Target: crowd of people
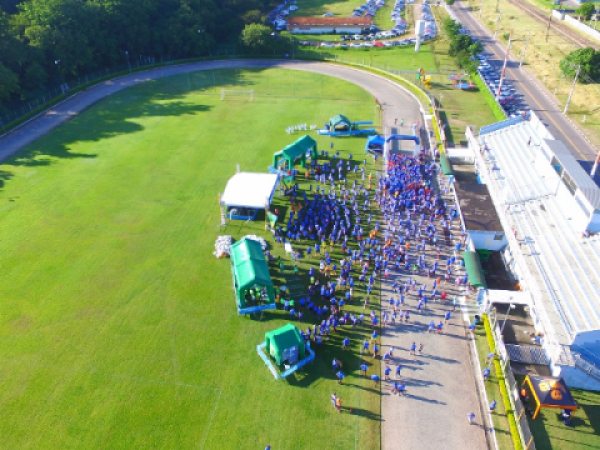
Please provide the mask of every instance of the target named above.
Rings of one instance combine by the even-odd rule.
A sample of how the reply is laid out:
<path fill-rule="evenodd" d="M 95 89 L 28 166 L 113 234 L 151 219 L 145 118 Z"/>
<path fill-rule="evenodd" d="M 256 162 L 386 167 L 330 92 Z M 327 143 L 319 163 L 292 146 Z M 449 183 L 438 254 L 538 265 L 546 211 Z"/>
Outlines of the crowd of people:
<path fill-rule="evenodd" d="M 450 294 L 451 289 L 461 285 L 468 289 L 468 278 L 455 269 L 456 257 L 442 253 L 442 248 L 449 245 L 458 252 L 464 244 L 464 235 L 454 235 L 452 225 L 458 216 L 456 204 L 447 204 L 444 198 L 449 186 L 436 182 L 439 165 L 423 151 L 420 155 L 390 154 L 383 172 L 368 173 L 366 160 L 354 161 L 351 154 L 346 161 L 337 153 L 321 152 L 324 162 L 312 161 L 305 174 L 310 184 L 307 190 L 292 189 L 290 199 L 290 213 L 286 225 L 273 230 L 278 243 L 288 242 L 305 251 L 292 253 L 294 268 L 304 257 L 311 263 L 308 272 L 309 282 L 303 294 L 293 300 L 285 298 L 290 292 L 281 294 L 283 307 L 295 319 L 301 322 L 311 320 L 313 326 L 298 326 L 304 339 L 320 346 L 343 326 L 353 329 L 371 327 L 371 337 L 358 344 L 362 355 L 383 361 L 383 380 L 390 382 L 391 394 L 403 394 L 407 391 L 401 376 L 402 364 L 394 360 L 394 347 L 381 354 L 378 329 L 393 326 L 401 327 L 410 322 L 412 314 L 421 312 L 431 302 L 444 302 L 456 308 L 456 296 Z M 390 296 L 382 300 L 380 311 L 371 307 L 371 297 L 377 293 L 378 283 L 389 285 Z M 360 367 L 352 368 L 378 385 L 381 380 L 378 364 L 369 376 L 369 367 L 362 358 Z M 453 315 L 448 310 L 439 322 L 430 321 L 428 333 L 441 334 Z M 332 368 L 338 383 L 342 385 L 346 376 L 340 359 L 333 358 Z M 411 342 L 410 355 L 416 357 L 423 354 L 423 343 Z M 347 304 L 356 304 L 358 290 L 362 296 L 361 308 L 346 309 Z M 341 352 L 347 351 L 353 343 L 346 337 L 341 340 Z M 337 411 L 342 412 L 341 401 L 335 393 L 331 398 Z M 284 264 L 280 261 L 280 270 L 285 273 Z M 426 282 L 416 280 L 426 278 Z"/>

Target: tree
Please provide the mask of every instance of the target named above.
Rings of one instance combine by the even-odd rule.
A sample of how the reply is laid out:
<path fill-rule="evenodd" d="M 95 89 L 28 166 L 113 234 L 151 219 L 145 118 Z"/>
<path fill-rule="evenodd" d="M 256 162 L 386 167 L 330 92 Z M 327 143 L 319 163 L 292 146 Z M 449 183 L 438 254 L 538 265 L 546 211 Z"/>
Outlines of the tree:
<path fill-rule="evenodd" d="M 261 11 L 257 10 L 250 10 L 242 15 L 241 17 L 245 24 L 260 23 L 263 21 Z"/>
<path fill-rule="evenodd" d="M 0 63 L 0 102 L 4 101 L 9 99 L 13 93 L 17 92 L 19 88 L 18 79 L 17 75 L 5 66 Z"/>
<path fill-rule="evenodd" d="M 245 49 L 254 54 L 263 54 L 272 52 L 274 47 L 275 40 L 271 33 L 271 28 L 260 24 L 248 24 L 243 30 L 241 36 L 241 43 Z"/>
<path fill-rule="evenodd" d="M 468 51 L 470 55 L 475 56 L 483 52 L 483 46 L 480 41 L 475 41 L 468 47 Z"/>
<path fill-rule="evenodd" d="M 583 49 L 575 50 L 565 57 L 560 63 L 560 68 L 567 77 L 574 78 L 576 73 L 577 67 L 579 64 L 581 66 L 581 70 L 580 74 L 588 77 L 594 80 L 600 79 L 600 52 L 588 47 Z"/>
<path fill-rule="evenodd" d="M 583 16 L 584 20 L 590 20 L 595 11 L 595 5 L 591 3 L 584 3 L 575 10 L 576 14 Z"/>
<path fill-rule="evenodd" d="M 450 56 L 456 56 L 462 51 L 466 51 L 468 54 L 468 48 L 473 44 L 471 37 L 463 34 L 459 34 L 453 38 L 450 44 L 448 52 Z"/>
<path fill-rule="evenodd" d="M 450 18 L 446 18 L 443 23 L 444 29 L 448 35 L 451 39 L 460 34 L 459 32 L 460 32 L 461 25 L 457 22 Z"/>

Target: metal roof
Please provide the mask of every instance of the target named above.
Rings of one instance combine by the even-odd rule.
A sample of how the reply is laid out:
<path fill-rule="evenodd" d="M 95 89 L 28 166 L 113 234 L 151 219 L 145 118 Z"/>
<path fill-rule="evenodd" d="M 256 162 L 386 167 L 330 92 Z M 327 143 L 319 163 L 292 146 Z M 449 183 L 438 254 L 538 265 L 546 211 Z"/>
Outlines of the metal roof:
<path fill-rule="evenodd" d="M 543 145 L 547 147 L 554 155 L 564 170 L 573 181 L 584 196 L 595 209 L 600 209 L 600 189 L 586 171 L 581 166 L 578 161 L 574 158 L 572 154 L 564 145 L 562 141 L 556 140 L 543 139 Z"/>

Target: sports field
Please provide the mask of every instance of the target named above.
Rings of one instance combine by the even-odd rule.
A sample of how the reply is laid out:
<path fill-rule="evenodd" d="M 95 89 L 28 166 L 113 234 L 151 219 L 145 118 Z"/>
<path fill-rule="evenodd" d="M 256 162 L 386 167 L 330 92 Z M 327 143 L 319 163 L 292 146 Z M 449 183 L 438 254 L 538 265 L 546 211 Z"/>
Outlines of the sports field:
<path fill-rule="evenodd" d="M 236 315 L 228 259 L 217 260 L 211 253 L 217 234 L 230 234 L 237 238 L 249 233 L 265 234 L 263 222 L 235 222 L 220 231 L 217 198 L 238 162 L 244 171 L 266 171 L 273 153 L 299 137 L 286 134 L 286 126 L 302 123 L 321 125 L 338 112 L 356 120 L 378 120 L 372 97 L 359 88 L 341 80 L 302 72 L 273 69 L 197 73 L 148 82 L 111 96 L 59 128 L 2 165 L 0 199 L 0 254 L 4 283 L 0 314 L 0 447 L 8 449 L 251 449 L 271 444 L 274 449 L 379 449 L 379 392 L 358 376 L 358 344 L 370 329 L 352 331 L 353 352 L 340 352 L 341 332 L 317 350 L 317 360 L 307 370 L 284 381 L 275 381 L 256 353 L 255 346 L 264 340 L 264 333 L 286 323 L 288 316 L 279 310 L 256 320 Z M 364 139 L 336 140 L 342 158 L 350 152 L 363 159 Z M 328 398 L 335 391 L 355 413 L 336 414 Z M 256 99 L 252 103 L 246 94 L 219 99 L 222 88 L 254 89 Z M 331 359 L 341 358 L 347 378 L 341 387 L 333 378 Z M 284 210 L 288 200 L 277 196 L 273 205 Z M 272 265 L 276 286 L 285 280 Z M 318 137 L 320 147 L 328 150 L 330 140 Z M 281 247 L 274 247 L 273 254 L 284 256 Z M 285 270 L 288 284 L 293 273 Z M 308 265 L 300 266 L 303 276 Z"/>

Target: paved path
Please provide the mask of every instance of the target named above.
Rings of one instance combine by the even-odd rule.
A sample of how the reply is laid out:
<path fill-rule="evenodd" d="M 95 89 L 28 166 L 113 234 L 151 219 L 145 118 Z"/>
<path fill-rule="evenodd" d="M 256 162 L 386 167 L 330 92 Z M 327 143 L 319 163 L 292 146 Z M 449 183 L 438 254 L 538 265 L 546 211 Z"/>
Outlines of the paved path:
<path fill-rule="evenodd" d="M 468 427 L 466 416 L 470 410 L 478 411 L 472 371 L 468 363 L 467 342 L 464 338 L 464 330 L 456 316 L 444 336 L 428 335 L 423 329 L 431 317 L 437 317 L 446 307 L 434 305 L 421 316 L 413 314 L 411 324 L 385 330 L 383 341 L 384 346 L 394 345 L 397 349 L 396 355 L 405 366 L 404 373 L 407 379 L 408 395 L 402 398 L 390 396 L 387 382 L 383 386 L 382 409 L 382 440 L 384 449 L 399 448 L 407 449 L 440 448 L 447 450 L 462 450 L 467 447 L 474 449 L 484 448 L 484 432 L 477 426 Z M 155 69 L 105 82 L 80 93 L 0 139 L 0 160 L 5 159 L 108 95 L 137 84 L 157 78 L 194 71 L 254 67 L 276 67 L 314 72 L 334 76 L 361 86 L 379 100 L 383 107 L 384 115 L 384 125 L 388 133 L 410 134 L 412 124 L 423 121 L 417 101 L 395 85 L 381 77 L 347 67 L 316 62 L 240 60 L 203 62 Z M 406 349 L 413 340 L 425 343 L 425 355 L 416 358 L 409 358 Z M 388 299 L 389 289 L 385 292 Z"/>
<path fill-rule="evenodd" d="M 453 312 L 452 298 L 464 294 L 464 288 L 458 288 L 453 282 L 456 275 L 463 275 L 465 271 L 455 270 L 450 282 L 445 286 L 443 279 L 447 258 L 453 254 L 455 244 L 460 235 L 458 221 L 453 221 L 454 242 L 448 241 L 440 245 L 441 253 L 440 269 L 437 276 L 442 275 L 441 292 L 445 290 L 449 296 L 447 302 L 428 303 L 422 311 L 417 310 L 417 291 L 411 291 L 406 300 L 406 306 L 398 309 L 409 310 L 411 314 L 409 322 L 389 325 L 382 330 L 382 354 L 394 347 L 394 357 L 389 365 L 394 373 L 398 363 L 403 366 L 400 379 L 406 386 L 407 393 L 403 396 L 391 394 L 392 383 L 397 379 L 395 375 L 388 381 L 382 383 L 382 415 L 385 420 L 382 425 L 382 449 L 426 449 L 430 448 L 457 449 L 482 449 L 487 448 L 479 401 L 476 393 L 474 376 L 469 354 L 469 339 L 459 304 Z M 393 293 L 392 286 L 394 281 L 403 284 L 408 279 L 416 280 L 417 286 L 426 285 L 426 294 L 431 294 L 433 279 L 402 270 L 392 274 L 382 287 L 382 313 L 391 314 L 393 307 L 389 305 L 389 298 L 398 299 L 398 295 Z M 444 326 L 443 334 L 429 333 L 429 322 L 434 321 L 436 325 L 443 320 L 445 312 L 450 310 L 452 315 L 449 324 Z M 423 355 L 410 356 L 410 347 L 413 342 L 424 345 Z M 428 266 L 438 257 L 434 247 L 427 246 L 426 256 Z M 477 416 L 475 425 L 468 425 L 467 414 L 473 411 Z M 410 241 L 412 255 L 417 244 L 413 236 Z M 382 361 L 382 371 L 387 365 Z M 451 197 L 445 197 L 450 205 Z"/>
<path fill-rule="evenodd" d="M 511 56 L 507 64 L 506 79 L 515 87 L 518 94 L 522 96 L 526 105 L 535 112 L 546 125 L 555 138 L 561 140 L 585 169 L 589 170 L 596 156 L 596 150 L 562 112 L 564 105 L 559 103 L 552 93 L 537 80 L 525 66 L 519 68 L 519 61 Z M 480 39 L 486 52 L 492 53 L 495 58 L 489 61 L 492 66 L 501 69 L 504 60 L 506 49 L 504 45 L 497 40 L 493 40 L 493 36 L 484 28 L 474 14 L 468 11 L 466 3 L 459 0 L 452 8 L 460 22 L 464 24 L 471 32 L 472 37 Z"/>

